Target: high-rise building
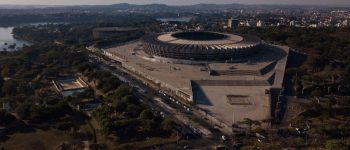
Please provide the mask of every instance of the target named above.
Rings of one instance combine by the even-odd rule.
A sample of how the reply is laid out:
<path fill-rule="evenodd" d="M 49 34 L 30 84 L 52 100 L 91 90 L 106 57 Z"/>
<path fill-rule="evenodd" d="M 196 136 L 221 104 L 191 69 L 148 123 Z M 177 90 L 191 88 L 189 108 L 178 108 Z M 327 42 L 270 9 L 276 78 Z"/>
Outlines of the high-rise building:
<path fill-rule="evenodd" d="M 227 26 L 228 28 L 232 28 L 233 18 L 229 18 L 231 19 L 228 19 L 228 23 Z"/>
<path fill-rule="evenodd" d="M 232 18 L 231 18 L 227 20 L 229 21 L 228 22 L 227 27 L 231 29 L 235 29 L 238 28 L 240 22 L 238 22 L 240 21 Z"/>
<path fill-rule="evenodd" d="M 297 23 L 293 20 L 291 21 L 290 22 L 290 26 L 294 27 L 296 24 Z"/>
<path fill-rule="evenodd" d="M 246 21 L 245 26 L 250 27 L 251 25 L 249 21 Z"/>
<path fill-rule="evenodd" d="M 263 27 L 263 22 L 260 20 L 259 20 L 256 25 L 258 27 Z"/>

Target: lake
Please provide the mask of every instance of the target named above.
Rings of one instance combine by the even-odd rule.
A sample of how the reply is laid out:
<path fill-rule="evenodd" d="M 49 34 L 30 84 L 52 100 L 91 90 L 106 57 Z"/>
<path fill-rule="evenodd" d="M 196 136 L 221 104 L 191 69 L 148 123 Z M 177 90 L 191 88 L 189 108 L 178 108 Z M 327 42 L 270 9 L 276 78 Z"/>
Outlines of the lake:
<path fill-rule="evenodd" d="M 14 27 L 0 27 L 0 51 L 5 51 L 3 50 L 10 51 L 18 50 L 23 47 L 24 43 L 25 45 L 29 45 L 32 43 L 23 40 L 15 39 L 13 36 L 12 31 Z"/>

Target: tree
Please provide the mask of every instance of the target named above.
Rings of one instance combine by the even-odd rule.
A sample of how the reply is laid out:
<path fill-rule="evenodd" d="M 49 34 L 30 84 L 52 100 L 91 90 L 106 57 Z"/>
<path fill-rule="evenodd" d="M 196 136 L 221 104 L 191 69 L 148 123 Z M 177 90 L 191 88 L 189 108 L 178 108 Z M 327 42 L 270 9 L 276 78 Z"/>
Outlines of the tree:
<path fill-rule="evenodd" d="M 111 119 L 109 118 L 102 118 L 104 119 L 100 120 L 100 124 L 104 133 L 108 135 L 109 134 L 112 132 L 113 127 L 113 123 Z"/>
<path fill-rule="evenodd" d="M 317 88 L 318 89 L 313 90 L 311 93 L 312 96 L 320 97 L 324 95 L 324 94 L 321 90 Z"/>
<path fill-rule="evenodd" d="M 113 97 L 118 99 L 118 98 L 120 99 L 125 96 L 127 95 L 131 95 L 132 93 L 132 88 L 130 86 L 123 84 L 124 85 L 120 85 L 117 89 L 114 95 L 113 96 Z"/>
<path fill-rule="evenodd" d="M 140 114 L 139 118 L 143 120 L 151 120 L 155 118 L 155 117 L 151 111 L 147 109 L 143 111 L 140 113 Z"/>
<path fill-rule="evenodd" d="M 267 124 L 266 125 L 266 129 L 267 131 L 268 127 L 272 127 L 271 126 L 273 119 L 272 117 L 268 117 L 264 119 L 260 122 Z"/>
<path fill-rule="evenodd" d="M 0 124 L 1 126 L 5 126 L 11 123 L 16 120 L 16 118 L 10 114 L 4 111 L 5 110 L 0 110 Z"/>
<path fill-rule="evenodd" d="M 125 111 L 128 105 L 127 102 L 123 101 L 119 99 L 113 99 L 112 104 L 113 108 L 118 112 L 122 112 Z"/>
<path fill-rule="evenodd" d="M 150 132 L 155 131 L 156 127 L 156 124 L 154 120 L 141 120 L 141 125 L 145 132 L 150 133 Z"/>
<path fill-rule="evenodd" d="M 244 120 L 237 123 L 240 124 L 244 124 L 249 126 L 249 134 L 253 125 L 253 120 L 252 120 L 248 118 L 244 118 Z"/>
<path fill-rule="evenodd" d="M 57 124 L 56 127 L 57 129 L 61 130 L 68 131 L 72 128 L 76 128 L 76 125 L 71 122 L 61 122 Z"/>
<path fill-rule="evenodd" d="M 333 108 L 336 103 L 336 101 L 333 97 L 331 98 L 327 101 L 328 116 L 331 117 L 333 116 L 334 110 Z"/>
<path fill-rule="evenodd" d="M 166 131 L 171 131 L 175 126 L 175 124 L 172 119 L 168 118 L 166 118 L 162 121 L 161 125 L 161 129 L 165 130 Z"/>
<path fill-rule="evenodd" d="M 124 119 L 116 121 L 115 120 L 114 126 L 115 124 L 115 128 L 117 131 L 118 135 L 123 136 L 128 136 L 132 135 L 137 132 L 138 129 L 141 122 L 140 121 L 140 120 L 133 118 L 129 119 Z"/>
<path fill-rule="evenodd" d="M 5 81 L 3 86 L 2 89 L 4 93 L 8 96 L 14 96 L 16 94 L 17 90 L 17 83 L 15 81 L 11 80 L 6 80 L 8 81 Z"/>
<path fill-rule="evenodd" d="M 104 134 L 108 135 L 109 134 L 110 134 L 114 126 L 113 122 L 109 117 L 110 112 L 110 108 L 106 105 L 103 106 L 95 110 L 93 113 L 94 116 L 102 128 Z"/>
<path fill-rule="evenodd" d="M 4 80 L 2 76 L 0 76 L 0 89 L 1 89 L 4 83 Z"/>
<path fill-rule="evenodd" d="M 244 118 L 244 120 L 238 123 L 241 124 L 245 124 L 249 126 L 249 131 L 248 129 L 249 133 L 250 134 L 252 130 L 252 128 L 255 124 L 256 125 L 260 126 L 261 124 L 259 121 L 250 119 L 248 118 Z"/>
<path fill-rule="evenodd" d="M 1 74 L 3 77 L 10 77 L 11 75 L 11 71 L 9 67 L 7 66 L 6 66 L 2 69 Z"/>
<path fill-rule="evenodd" d="M 127 104 L 126 110 L 125 111 L 127 112 L 128 116 L 133 117 L 137 117 L 139 116 L 142 109 L 141 107 L 140 109 L 140 106 L 133 104 Z"/>
<path fill-rule="evenodd" d="M 20 103 L 18 107 L 17 105 L 16 112 L 17 116 L 22 119 L 26 119 L 30 118 L 31 114 L 30 116 L 31 112 L 31 105 L 27 103 L 21 103 L 21 105 Z"/>

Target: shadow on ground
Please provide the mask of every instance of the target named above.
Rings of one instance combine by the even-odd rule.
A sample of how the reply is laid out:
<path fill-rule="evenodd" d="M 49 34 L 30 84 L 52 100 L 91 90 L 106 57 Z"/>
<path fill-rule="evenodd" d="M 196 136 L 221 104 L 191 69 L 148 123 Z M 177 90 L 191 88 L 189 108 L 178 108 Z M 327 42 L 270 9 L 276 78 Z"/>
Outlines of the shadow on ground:
<path fill-rule="evenodd" d="M 194 102 L 195 104 L 206 105 L 212 106 L 213 105 L 212 103 L 207 96 L 201 87 L 196 82 L 192 81 L 191 80 L 192 88 Z"/>

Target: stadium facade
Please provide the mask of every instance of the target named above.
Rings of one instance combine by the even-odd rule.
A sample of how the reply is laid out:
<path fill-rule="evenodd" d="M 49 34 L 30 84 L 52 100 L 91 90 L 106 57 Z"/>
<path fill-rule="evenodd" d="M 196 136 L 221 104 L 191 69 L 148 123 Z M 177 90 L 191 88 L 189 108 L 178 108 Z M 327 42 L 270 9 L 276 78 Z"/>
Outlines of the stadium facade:
<path fill-rule="evenodd" d="M 152 36 L 145 38 L 143 46 L 146 53 L 152 56 L 157 57 L 173 59 L 203 61 L 210 61 L 214 60 L 219 61 L 226 61 L 230 60 L 234 61 L 250 55 L 256 53 L 261 45 L 261 41 L 258 37 L 245 35 L 242 36 L 231 34 L 212 32 L 202 31 L 200 32 L 178 32 Z"/>

